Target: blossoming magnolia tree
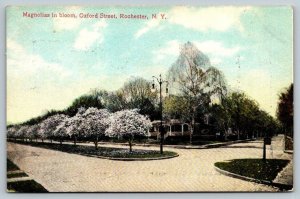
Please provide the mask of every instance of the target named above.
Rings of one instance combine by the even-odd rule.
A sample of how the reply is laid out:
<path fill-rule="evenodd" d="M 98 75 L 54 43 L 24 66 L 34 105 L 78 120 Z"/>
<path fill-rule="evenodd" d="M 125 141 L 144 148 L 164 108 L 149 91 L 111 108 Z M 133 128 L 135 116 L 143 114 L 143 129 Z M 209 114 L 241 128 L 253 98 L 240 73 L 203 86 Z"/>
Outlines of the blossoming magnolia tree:
<path fill-rule="evenodd" d="M 47 135 L 45 131 L 42 127 L 42 124 L 44 123 L 40 123 L 38 124 L 39 126 L 37 133 L 37 137 L 41 139 L 42 141 L 43 142 L 45 141 L 43 140 L 47 138 Z"/>
<path fill-rule="evenodd" d="M 15 141 L 17 137 L 17 133 L 19 129 L 19 126 L 11 126 L 13 127 L 9 127 L 7 130 L 7 137 L 10 138 L 14 138 Z"/>
<path fill-rule="evenodd" d="M 40 133 L 42 137 L 50 139 L 51 144 L 54 136 L 54 132 L 60 123 L 64 121 L 64 120 L 67 116 L 63 114 L 58 114 L 51 116 L 44 120 L 42 122 L 40 125 Z"/>
<path fill-rule="evenodd" d="M 22 141 L 26 141 L 26 139 L 27 131 L 29 127 L 28 125 L 23 125 L 23 127 L 22 125 L 16 133 L 16 137 L 22 139 L 24 140 Z"/>
<path fill-rule="evenodd" d="M 93 138 L 96 151 L 98 148 L 98 141 L 99 137 L 101 134 L 105 134 L 105 130 L 108 128 L 110 120 L 109 121 L 110 114 L 107 109 L 99 109 L 93 107 L 89 108 L 88 108 L 82 116 L 83 120 L 82 119 L 81 129 L 84 135 Z"/>
<path fill-rule="evenodd" d="M 76 115 L 67 119 L 66 118 L 65 125 L 66 129 L 66 133 L 70 138 L 73 137 L 75 147 L 77 143 L 77 138 L 82 131 L 81 126 L 83 119 L 81 115 L 77 113 Z"/>
<path fill-rule="evenodd" d="M 60 142 L 61 146 L 62 144 L 64 136 L 65 138 L 68 134 L 67 133 L 67 129 L 69 124 L 68 121 L 69 117 L 67 116 L 63 117 L 62 118 L 62 119 L 60 123 L 58 124 L 53 133 L 53 136 L 59 138 Z"/>
<path fill-rule="evenodd" d="M 26 137 L 30 139 L 31 142 L 34 138 L 36 142 L 37 142 L 39 127 L 39 125 L 38 124 L 34 124 L 34 125 L 29 126 L 29 128 L 28 128 L 26 133 Z"/>
<path fill-rule="evenodd" d="M 132 151 L 132 142 L 134 138 L 135 135 L 139 135 L 146 136 L 149 128 L 151 127 L 151 123 L 149 119 L 143 115 L 139 114 L 137 109 L 133 109 L 131 110 L 124 110 L 116 112 L 110 117 L 110 123 L 109 127 L 106 131 L 105 134 L 108 136 L 113 137 L 120 136 L 128 139 L 130 150 L 131 153 Z"/>
<path fill-rule="evenodd" d="M 77 141 L 77 137 L 81 134 L 79 133 L 83 133 L 82 126 L 83 121 L 84 123 L 84 119 L 82 115 L 85 113 L 86 109 L 82 107 L 80 107 L 76 115 L 65 120 L 65 122 L 66 132 L 69 137 L 73 137 L 74 141 L 74 145 L 76 146 Z"/>

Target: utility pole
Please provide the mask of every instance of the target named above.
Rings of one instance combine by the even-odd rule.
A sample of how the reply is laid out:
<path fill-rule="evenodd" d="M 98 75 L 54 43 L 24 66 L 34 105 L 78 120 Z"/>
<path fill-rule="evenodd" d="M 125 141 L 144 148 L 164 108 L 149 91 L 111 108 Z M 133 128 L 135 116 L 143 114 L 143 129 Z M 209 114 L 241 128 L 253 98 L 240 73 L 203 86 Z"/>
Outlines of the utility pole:
<path fill-rule="evenodd" d="M 167 84 L 166 91 L 167 94 L 168 92 L 168 81 L 164 80 L 162 80 L 161 75 L 160 73 L 159 78 L 158 78 L 154 76 L 153 75 L 153 79 L 152 90 L 155 90 L 155 86 L 154 79 L 156 79 L 159 85 L 160 101 L 159 108 L 160 106 L 160 129 L 159 127 L 160 135 L 160 153 L 163 154 L 163 145 L 164 137 L 163 120 L 163 115 L 162 98 L 162 84 L 165 83 Z"/>

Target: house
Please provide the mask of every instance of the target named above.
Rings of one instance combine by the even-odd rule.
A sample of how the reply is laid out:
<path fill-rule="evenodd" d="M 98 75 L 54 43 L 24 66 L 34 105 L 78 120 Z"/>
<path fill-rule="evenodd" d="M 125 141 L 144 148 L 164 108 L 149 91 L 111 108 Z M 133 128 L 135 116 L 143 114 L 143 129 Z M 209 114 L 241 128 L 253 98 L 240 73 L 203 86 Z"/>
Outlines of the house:
<path fill-rule="evenodd" d="M 164 136 L 165 138 L 169 137 L 188 136 L 190 135 L 190 127 L 188 123 L 183 123 L 180 121 L 175 119 L 171 119 L 171 120 L 162 122 L 163 129 L 165 133 Z M 156 137 L 158 140 L 160 137 L 160 133 L 159 128 L 160 130 L 161 121 L 159 120 L 154 120 L 152 123 L 152 128 L 150 128 L 148 133 L 148 137 Z"/>

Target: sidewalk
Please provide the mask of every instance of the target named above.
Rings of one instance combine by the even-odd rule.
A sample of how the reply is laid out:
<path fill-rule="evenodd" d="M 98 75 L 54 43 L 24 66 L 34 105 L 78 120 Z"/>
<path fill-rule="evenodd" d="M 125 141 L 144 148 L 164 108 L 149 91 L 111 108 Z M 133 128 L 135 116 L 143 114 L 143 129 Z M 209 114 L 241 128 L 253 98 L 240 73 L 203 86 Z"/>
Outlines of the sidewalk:
<path fill-rule="evenodd" d="M 272 147 L 275 153 L 275 157 L 273 158 L 279 158 L 286 159 L 290 160 L 289 164 L 280 172 L 279 172 L 277 176 L 273 181 L 274 183 L 278 183 L 286 185 L 293 185 L 293 152 L 291 151 L 288 153 L 285 152 L 285 150 L 284 145 L 285 147 L 284 134 L 283 136 L 282 134 L 277 136 L 272 139 Z"/>
<path fill-rule="evenodd" d="M 280 172 L 274 180 L 273 182 L 283 184 L 289 185 L 293 185 L 293 160 L 291 160 L 289 164 Z"/>

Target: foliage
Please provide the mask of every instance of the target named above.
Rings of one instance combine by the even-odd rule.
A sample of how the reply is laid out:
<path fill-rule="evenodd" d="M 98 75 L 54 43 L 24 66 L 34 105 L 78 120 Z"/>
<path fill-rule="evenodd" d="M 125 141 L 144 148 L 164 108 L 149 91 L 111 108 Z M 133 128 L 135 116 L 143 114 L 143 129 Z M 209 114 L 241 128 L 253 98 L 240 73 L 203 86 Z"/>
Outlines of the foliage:
<path fill-rule="evenodd" d="M 98 97 L 105 108 L 111 112 L 115 112 L 120 111 L 126 109 L 139 109 L 139 113 L 144 115 L 148 115 L 152 120 L 159 118 L 157 103 L 157 92 L 152 93 L 150 87 L 151 89 L 151 82 L 139 77 L 135 77 L 124 83 L 123 87 L 118 90 L 114 92 L 108 92 L 104 90 L 92 90 L 92 94 Z"/>
<path fill-rule="evenodd" d="M 58 114 L 60 114 L 64 112 L 64 111 L 51 110 L 49 111 L 48 111 L 44 114 L 40 116 L 33 118 L 20 124 L 21 125 L 33 125 L 39 123 L 44 120 L 51 116 Z"/>
<path fill-rule="evenodd" d="M 212 113 L 214 119 L 213 124 L 217 132 L 225 133 L 229 128 L 238 133 L 238 136 L 242 135 L 245 137 L 252 137 L 256 133 L 266 133 L 270 136 L 276 133 L 276 127 L 278 126 L 274 118 L 273 118 L 267 113 L 259 108 L 259 106 L 257 102 L 251 99 L 243 93 L 233 92 L 223 99 L 221 104 L 214 105 L 209 109 Z"/>
<path fill-rule="evenodd" d="M 293 84 L 291 84 L 288 88 L 279 95 L 279 100 L 277 110 L 277 117 L 285 129 L 289 134 L 289 135 L 293 136 L 293 115 L 294 117 L 293 108 Z"/>
<path fill-rule="evenodd" d="M 101 102 L 97 96 L 93 95 L 83 95 L 73 101 L 73 102 L 65 111 L 66 114 L 70 116 L 74 116 L 77 113 L 78 109 L 82 107 L 86 109 L 90 107 L 101 108 L 103 108 L 103 106 Z"/>
<path fill-rule="evenodd" d="M 164 116 L 168 119 L 179 119 L 183 121 L 189 121 L 189 110 L 190 109 L 186 108 L 190 106 L 189 102 L 185 97 L 181 96 L 174 95 L 170 95 L 170 96 L 165 98 L 163 106 L 164 107 L 163 112 Z"/>

